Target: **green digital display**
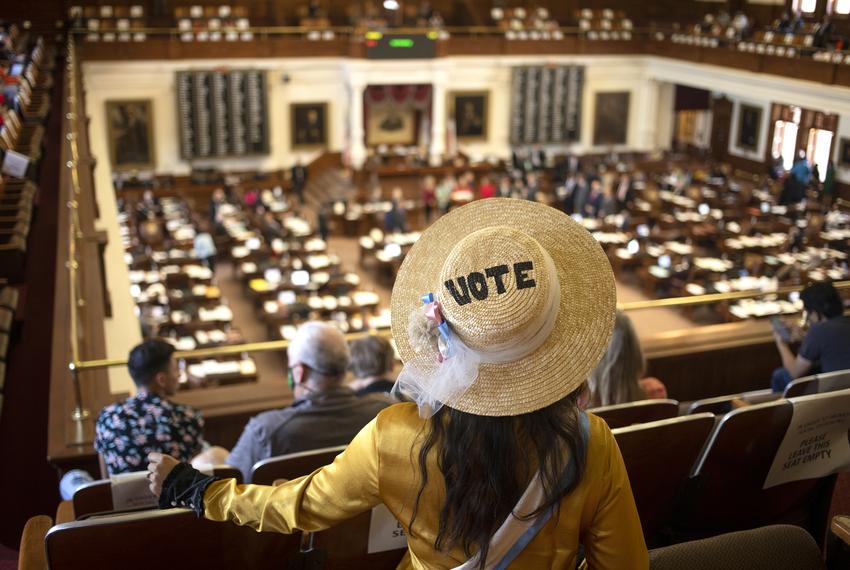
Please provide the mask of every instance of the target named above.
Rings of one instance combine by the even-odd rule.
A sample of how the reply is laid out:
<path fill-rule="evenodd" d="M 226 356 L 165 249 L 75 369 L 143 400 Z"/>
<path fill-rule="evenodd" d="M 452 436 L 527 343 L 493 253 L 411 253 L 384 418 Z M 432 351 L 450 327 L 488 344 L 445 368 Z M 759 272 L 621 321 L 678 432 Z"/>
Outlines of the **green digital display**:
<path fill-rule="evenodd" d="M 438 37 L 438 31 L 432 31 L 422 34 L 390 34 L 374 30 L 365 33 L 364 39 L 367 50 L 367 57 L 373 59 L 405 59 L 432 58 L 436 56 L 436 48 Z"/>
<path fill-rule="evenodd" d="M 412 48 L 414 45 L 414 40 L 407 38 L 394 38 L 389 40 L 389 46 L 393 48 Z"/>

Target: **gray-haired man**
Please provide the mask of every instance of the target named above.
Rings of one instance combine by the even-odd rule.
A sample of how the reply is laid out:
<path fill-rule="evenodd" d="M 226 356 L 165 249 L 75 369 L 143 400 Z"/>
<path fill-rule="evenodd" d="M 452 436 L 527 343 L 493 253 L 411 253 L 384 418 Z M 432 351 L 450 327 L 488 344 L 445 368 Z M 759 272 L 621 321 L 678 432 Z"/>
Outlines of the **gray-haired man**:
<path fill-rule="evenodd" d="M 287 351 L 289 380 L 295 399 L 290 407 L 261 413 L 250 420 L 228 458 L 227 463 L 239 468 L 243 473 L 246 482 L 250 481 L 252 466 L 258 461 L 275 456 L 347 444 L 379 411 L 392 403 L 390 399 L 380 396 L 357 397 L 353 391 L 343 384 L 350 357 L 349 348 L 342 333 L 333 325 L 316 322 L 308 322 L 301 326 Z"/>

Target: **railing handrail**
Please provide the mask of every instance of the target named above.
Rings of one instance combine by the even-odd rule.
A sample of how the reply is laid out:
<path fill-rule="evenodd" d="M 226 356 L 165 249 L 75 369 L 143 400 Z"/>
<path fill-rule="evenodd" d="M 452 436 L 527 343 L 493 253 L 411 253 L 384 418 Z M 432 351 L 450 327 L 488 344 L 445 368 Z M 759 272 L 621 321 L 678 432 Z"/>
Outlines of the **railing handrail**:
<path fill-rule="evenodd" d="M 785 286 L 772 291 L 744 291 L 668 298 L 653 300 L 629 302 L 618 304 L 619 310 L 628 311 L 677 306 L 692 306 L 730 300 L 734 300 L 801 291 L 804 286 Z M 290 345 L 288 340 L 246 343 L 185 351 L 175 351 L 174 358 L 203 358 L 247 353 L 285 350 Z M 113 358 L 77 362 L 73 365 L 76 371 L 93 370 L 127 365 L 127 358 Z M 389 329 L 345 334 L 346 340 L 350 341 L 373 334 L 390 337 L 391 333 Z M 835 287 L 841 289 L 850 288 L 850 280 L 833 283 Z"/>

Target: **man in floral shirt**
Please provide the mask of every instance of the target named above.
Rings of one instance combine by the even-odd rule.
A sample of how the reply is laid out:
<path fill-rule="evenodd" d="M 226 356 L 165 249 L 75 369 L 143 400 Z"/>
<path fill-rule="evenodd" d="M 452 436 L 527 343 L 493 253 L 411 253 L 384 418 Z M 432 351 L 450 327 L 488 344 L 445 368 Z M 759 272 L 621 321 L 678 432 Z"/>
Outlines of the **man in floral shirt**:
<path fill-rule="evenodd" d="M 172 357 L 174 346 L 161 340 L 149 340 L 138 345 L 130 352 L 128 360 L 129 372 L 138 389 L 137 395 L 106 407 L 101 412 L 96 423 L 95 449 L 100 455 L 109 475 L 144 470 L 147 464 L 147 455 L 151 452 L 161 452 L 182 461 L 189 461 L 204 449 L 203 430 L 204 424 L 200 412 L 190 407 L 173 403 L 165 397 L 176 394 L 178 383 L 178 369 Z"/>

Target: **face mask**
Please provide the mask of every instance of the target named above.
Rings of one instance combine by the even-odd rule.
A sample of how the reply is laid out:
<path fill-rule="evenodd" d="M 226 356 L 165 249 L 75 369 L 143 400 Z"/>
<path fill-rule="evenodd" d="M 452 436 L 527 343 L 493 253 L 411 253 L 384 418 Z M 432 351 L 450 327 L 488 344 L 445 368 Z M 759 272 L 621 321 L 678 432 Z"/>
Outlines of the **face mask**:
<path fill-rule="evenodd" d="M 290 390 L 294 391 L 295 386 L 295 382 L 292 368 L 288 368 L 287 373 L 287 379 Z"/>

